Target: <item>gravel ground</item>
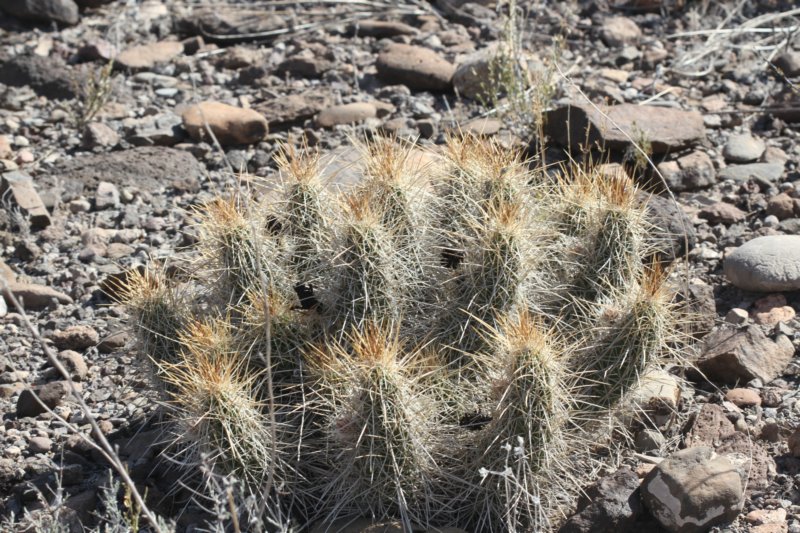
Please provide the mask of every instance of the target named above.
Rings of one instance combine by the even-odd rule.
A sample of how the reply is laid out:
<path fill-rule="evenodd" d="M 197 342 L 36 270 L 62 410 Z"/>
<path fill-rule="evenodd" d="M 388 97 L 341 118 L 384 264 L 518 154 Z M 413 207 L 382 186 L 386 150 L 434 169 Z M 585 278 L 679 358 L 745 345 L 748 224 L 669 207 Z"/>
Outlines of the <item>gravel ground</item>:
<path fill-rule="evenodd" d="M 275 5 L 235 1 L 143 0 L 9 0 L 0 6 L 0 64 L 1 275 L 25 305 L 27 315 L 61 357 L 98 423 L 158 512 L 177 521 L 180 530 L 192 531 L 208 517 L 174 487 L 178 469 L 161 457 L 163 408 L 131 343 L 125 310 L 113 300 L 115 283 L 130 269 L 173 254 L 196 241 L 191 209 L 237 183 L 235 170 L 269 181 L 277 174 L 272 158 L 281 142 L 307 141 L 338 158 L 336 180 L 345 183 L 358 178 L 348 163 L 350 139 L 384 132 L 415 139 L 421 148 L 433 149 L 458 129 L 497 139 L 507 147 L 534 153 L 540 139 L 520 95 L 503 98 L 481 67 L 510 36 L 506 2 L 458 0 Z M 564 145 L 583 141 L 589 123 L 592 141 L 607 147 L 603 160 L 622 165 L 658 193 L 650 203 L 653 222 L 678 234 L 676 273 L 686 280 L 698 315 L 691 328 L 697 341 L 690 355 L 701 372 L 675 368 L 653 398 L 672 397 L 670 409 L 634 434 L 640 453 L 623 458 L 637 483 L 659 461 L 681 448 L 709 446 L 719 454 L 744 454 L 748 460 L 744 507 L 716 531 L 800 532 L 800 320 L 800 147 L 797 125 L 800 120 L 800 14 L 792 1 L 580 1 L 530 1 L 516 26 L 519 66 L 537 82 L 530 98 L 546 105 L 547 163 L 567 160 Z M 78 532 L 95 521 L 99 487 L 108 483 L 108 465 L 75 434 L 90 434 L 89 422 L 12 305 L 0 298 L 0 507 L 3 517 L 44 508 L 58 484 L 66 501 L 60 520 Z M 600 519 L 581 506 L 588 521 L 573 517 L 563 531 L 663 531 L 647 499 L 632 519 Z M 631 142 L 619 129 L 646 143 L 671 192 L 665 192 L 655 171 L 640 169 Z M 213 101 L 229 105 L 203 108 L 217 139 L 205 135 L 194 104 Z M 609 490 L 592 493 L 595 509 L 625 492 L 611 482 Z M 25 389 L 33 387 L 59 417 L 45 411 Z M 703 32 L 722 27 L 739 31 Z"/>

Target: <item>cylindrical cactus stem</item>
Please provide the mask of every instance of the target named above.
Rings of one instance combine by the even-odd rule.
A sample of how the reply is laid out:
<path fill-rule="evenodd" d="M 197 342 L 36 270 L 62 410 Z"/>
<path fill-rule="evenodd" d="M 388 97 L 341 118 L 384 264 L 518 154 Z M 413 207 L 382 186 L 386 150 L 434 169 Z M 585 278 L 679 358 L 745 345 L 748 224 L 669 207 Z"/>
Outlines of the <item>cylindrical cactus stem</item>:
<path fill-rule="evenodd" d="M 324 271 L 329 266 L 327 260 L 332 236 L 331 225 L 333 201 L 323 181 L 318 151 L 309 149 L 305 144 L 300 152 L 290 144 L 283 145 L 275 159 L 281 173 L 282 183 L 279 192 L 280 197 L 276 207 L 280 210 L 276 214 L 283 234 L 291 247 L 291 264 L 295 279 L 295 289 L 304 301 L 304 307 L 310 307 L 316 303 L 314 291 L 318 286 Z"/>
<path fill-rule="evenodd" d="M 526 204 L 506 202 L 488 210 L 482 218 L 473 221 L 475 238 L 464 261 L 463 274 L 460 298 L 456 302 L 461 312 L 454 316 L 456 322 L 454 330 L 458 332 L 457 350 L 465 354 L 476 353 L 486 348 L 486 327 L 493 327 L 497 316 L 525 303 L 527 281 L 535 265 L 535 246 L 527 232 L 530 214 Z"/>
<path fill-rule="evenodd" d="M 493 403 L 491 421 L 478 433 L 479 445 L 476 458 L 470 470 L 483 478 L 476 480 L 476 493 L 472 495 L 478 507 L 477 516 L 480 530 L 500 531 L 537 529 L 541 527 L 542 506 L 537 493 L 540 483 L 562 467 L 568 449 L 565 436 L 570 402 L 568 395 L 563 357 L 553 338 L 554 333 L 548 331 L 525 310 L 502 315 L 491 339 L 497 351 L 483 363 L 492 386 L 491 399 Z"/>
<path fill-rule="evenodd" d="M 429 506 L 437 469 L 436 456 L 448 428 L 442 424 L 442 411 L 426 390 L 426 380 L 429 373 L 436 368 L 415 350 L 407 351 L 394 328 L 369 324 L 349 335 L 346 342 L 317 347 L 306 356 L 312 376 L 318 377 L 314 386 L 322 410 L 328 414 L 325 424 L 325 453 L 331 462 L 324 498 L 331 515 L 366 514 L 379 520 L 391 516 L 400 517 L 409 529 L 413 524 L 429 524 L 434 514 L 441 511 Z"/>
<path fill-rule="evenodd" d="M 555 333 L 549 332 L 524 309 L 507 315 L 502 318 L 493 339 L 497 350 L 493 383 L 494 409 L 491 422 L 486 429 L 486 436 L 496 442 L 510 442 L 518 436 L 524 439 L 529 467 L 536 472 L 546 469 L 552 460 L 564 451 L 564 428 L 569 410 L 570 400 L 567 393 L 565 361 L 554 339 Z"/>
<path fill-rule="evenodd" d="M 229 199 L 218 199 L 206 204 L 200 223 L 200 247 L 203 252 L 203 262 L 200 266 L 216 281 L 216 292 L 223 295 L 218 299 L 226 301 L 229 306 L 238 306 L 250 290 L 261 290 L 263 282 L 270 284 L 282 281 L 284 276 L 280 273 L 279 258 L 274 242 L 262 230 L 264 223 L 256 216 L 252 215 L 242 201 L 234 197 Z"/>
<path fill-rule="evenodd" d="M 579 352 L 575 365 L 580 377 L 579 395 L 589 410 L 613 408 L 620 399 L 638 385 L 639 378 L 665 358 L 678 344 L 676 309 L 671 291 L 667 290 L 666 282 L 667 276 L 656 263 L 643 270 L 638 286 L 632 294 L 620 294 L 616 303 L 607 305 L 602 313 L 597 330 L 598 336 L 593 342 L 593 347 Z"/>
<path fill-rule="evenodd" d="M 235 343 L 232 337 L 232 326 L 220 319 L 190 323 L 180 336 L 184 347 L 179 362 L 161 365 L 161 373 L 168 384 L 173 407 L 184 428 L 178 439 L 189 461 L 200 461 L 202 457 L 208 458 L 221 473 L 234 475 L 246 482 L 249 488 L 258 490 L 268 475 L 283 481 L 283 468 L 276 439 L 278 428 L 272 426 L 264 404 L 258 399 L 257 384 L 261 377 L 258 372 L 254 372 L 234 349 Z"/>
<path fill-rule="evenodd" d="M 412 322 L 414 316 L 430 312 L 436 301 L 444 276 L 444 271 L 440 261 L 441 245 L 438 239 L 440 233 L 435 223 L 434 215 L 437 205 L 430 181 L 423 178 L 421 166 L 414 156 L 412 143 L 384 137 L 380 137 L 362 146 L 364 178 L 357 192 L 379 219 L 391 240 L 399 262 L 396 266 L 405 283 L 408 304 L 406 310 L 407 316 Z"/>
<path fill-rule="evenodd" d="M 275 382 L 279 384 L 288 384 L 297 383 L 302 366 L 301 361 L 301 350 L 310 337 L 308 329 L 309 318 L 307 312 L 296 308 L 296 302 L 277 292 L 268 290 L 259 292 L 249 292 L 243 304 L 238 310 L 238 314 L 241 318 L 237 326 L 237 352 L 253 366 L 257 368 L 268 369 L 272 374 Z"/>
<path fill-rule="evenodd" d="M 119 299 L 125 306 L 132 317 L 133 329 L 141 352 L 152 359 L 155 363 L 172 363 L 177 360 L 181 347 L 178 335 L 185 325 L 190 311 L 188 303 L 166 277 L 163 267 L 153 266 L 143 271 L 131 270 L 119 289 Z"/>
<path fill-rule="evenodd" d="M 338 278 L 337 321 L 340 332 L 346 333 L 352 324 L 359 325 L 367 321 L 400 323 L 410 302 L 408 270 L 404 269 L 403 258 L 398 255 L 397 249 L 389 231 L 381 223 L 379 214 L 363 194 L 353 193 L 346 198 L 345 213 L 346 220 L 342 222 L 340 252 L 334 274 Z"/>
<path fill-rule="evenodd" d="M 567 302 L 562 312 L 562 326 L 586 328 L 586 322 L 597 318 L 586 315 L 619 292 L 628 292 L 635 288 L 643 270 L 643 259 L 647 253 L 646 236 L 649 228 L 644 218 L 644 207 L 639 204 L 636 197 L 638 190 L 630 178 L 621 171 L 615 175 L 604 175 L 595 170 L 589 174 L 576 179 L 570 201 L 575 202 L 566 216 L 565 230 L 576 233 L 565 235 L 569 239 L 573 239 L 565 258 L 568 264 L 574 265 L 565 296 Z M 586 202 L 581 207 L 577 202 Z"/>

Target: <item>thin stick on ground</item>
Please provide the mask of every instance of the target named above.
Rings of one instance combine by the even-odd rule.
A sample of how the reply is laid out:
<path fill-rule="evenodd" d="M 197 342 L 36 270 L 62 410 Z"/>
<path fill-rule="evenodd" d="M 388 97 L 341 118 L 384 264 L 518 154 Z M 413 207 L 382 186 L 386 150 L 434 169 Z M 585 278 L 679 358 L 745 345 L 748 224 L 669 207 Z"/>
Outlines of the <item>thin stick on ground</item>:
<path fill-rule="evenodd" d="M 60 361 L 56 353 L 48 346 L 35 325 L 31 322 L 19 300 L 13 295 L 5 279 L 0 279 L 0 291 L 11 303 L 21 317 L 23 323 L 33 336 L 40 344 L 48 360 L 64 379 L 70 391 L 90 425 L 97 442 L 91 440 L 73 426 L 67 423 L 67 427 L 72 427 L 76 433 L 98 450 L 111 465 L 121 478 L 130 491 L 131 495 L 140 511 L 147 519 L 156 533 L 168 533 L 161 528 L 159 519 L 148 507 L 129 474 L 124 464 L 106 438 L 91 411 L 70 376 L 69 372 Z M 44 407 L 48 408 L 35 393 L 34 398 Z"/>

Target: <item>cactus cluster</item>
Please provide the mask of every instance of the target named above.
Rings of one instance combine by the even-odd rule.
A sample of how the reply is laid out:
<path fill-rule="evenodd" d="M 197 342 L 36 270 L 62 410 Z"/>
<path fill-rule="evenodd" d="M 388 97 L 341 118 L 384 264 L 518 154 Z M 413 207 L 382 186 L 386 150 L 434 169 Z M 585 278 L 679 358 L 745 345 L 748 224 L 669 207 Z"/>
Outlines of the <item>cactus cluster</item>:
<path fill-rule="evenodd" d="M 243 479 L 254 492 L 269 487 L 299 524 L 355 516 L 401 519 L 407 528 L 455 526 L 476 531 L 546 530 L 558 522 L 557 511 L 574 492 L 586 443 L 597 440 L 598 420 L 615 409 L 636 386 L 638 378 L 673 352 L 676 314 L 664 271 L 649 262 L 656 252 L 647 243 L 648 226 L 634 183 L 624 174 L 574 167 L 553 174 L 488 140 L 455 136 L 425 165 L 418 163 L 412 145 L 382 137 L 361 144 L 363 180 L 347 191 L 333 191 L 325 182 L 317 153 L 286 146 L 276 158 L 282 180 L 260 196 L 239 191 L 198 208 L 199 241 L 189 275 L 178 281 L 158 267 L 129 277 L 124 293 L 142 351 L 153 364 L 154 376 L 174 407 L 186 457 L 210 457 L 219 471 Z"/>

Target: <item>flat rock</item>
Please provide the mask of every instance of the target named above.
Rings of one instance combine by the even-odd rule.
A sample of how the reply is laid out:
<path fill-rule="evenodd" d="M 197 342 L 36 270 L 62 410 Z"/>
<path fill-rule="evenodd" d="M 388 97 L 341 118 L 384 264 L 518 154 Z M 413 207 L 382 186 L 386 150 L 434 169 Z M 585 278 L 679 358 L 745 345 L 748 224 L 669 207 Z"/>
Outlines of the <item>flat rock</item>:
<path fill-rule="evenodd" d="M 133 122 L 127 124 L 126 140 L 134 146 L 173 146 L 185 140 L 186 138 L 186 133 L 182 126 L 182 121 L 181 117 L 173 113 L 169 112 L 150 117 L 144 117 Z"/>
<path fill-rule="evenodd" d="M 696 364 L 700 371 L 713 381 L 730 385 L 745 383 L 757 378 L 764 383 L 770 382 L 781 374 L 791 360 L 794 353 L 794 345 L 785 335 L 778 335 L 775 341 L 766 336 L 759 326 L 750 326 L 742 330 L 720 330 L 711 334 L 706 338 L 703 352 Z"/>
<path fill-rule="evenodd" d="M 747 213 L 732 204 L 725 202 L 717 202 L 701 209 L 698 213 L 700 217 L 705 219 L 712 225 L 720 223 L 726 225 L 730 225 L 735 223 L 745 221 Z"/>
<path fill-rule="evenodd" d="M 225 145 L 254 144 L 264 139 L 268 132 L 268 124 L 266 119 L 255 110 L 237 107 L 219 102 L 207 101 L 187 108 L 182 114 L 183 126 L 193 140 L 211 142 L 206 127 L 206 123 L 220 144 Z"/>
<path fill-rule="evenodd" d="M 51 222 L 49 213 L 34 187 L 33 178 L 24 172 L 16 171 L 3 173 L 0 177 L 0 197 L 6 198 L 11 205 L 17 208 L 30 224 L 31 228 L 37 230 L 49 226 Z"/>
<path fill-rule="evenodd" d="M 137 189 L 154 191 L 164 187 L 168 187 L 178 182 L 185 183 L 193 182 L 198 184 L 206 172 L 189 152 L 165 147 L 137 147 L 132 149 L 116 152 L 83 156 L 66 161 L 48 176 L 51 183 L 60 178 L 63 182 L 65 190 L 76 197 L 83 194 L 84 188 L 95 189 L 99 183 L 105 181 L 120 187 L 133 187 Z"/>
<path fill-rule="evenodd" d="M 39 95 L 58 100 L 69 100 L 78 96 L 78 86 L 74 81 L 81 78 L 81 71 L 73 71 L 67 67 L 64 61 L 55 56 L 44 57 L 33 54 L 15 55 L 11 58 L 0 58 L 0 83 L 11 86 L 18 87 L 28 86 Z"/>
<path fill-rule="evenodd" d="M 0 9 L 11 15 L 22 19 L 43 22 L 54 22 L 67 25 L 73 25 L 78 23 L 80 19 L 78 5 L 72 0 L 4 0 L 0 5 Z"/>
<path fill-rule="evenodd" d="M 766 145 L 763 140 L 753 137 L 750 133 L 742 134 L 732 135 L 724 145 L 722 153 L 726 161 L 733 163 L 747 163 L 755 161 L 759 159 L 766 149 Z"/>
<path fill-rule="evenodd" d="M 72 298 L 50 287 L 34 284 L 11 282 L 8 285 L 8 289 L 13 296 L 22 302 L 24 308 L 31 310 L 40 310 L 48 308 L 54 302 L 57 304 L 69 304 L 73 302 Z M 8 306 L 12 305 L 5 291 L 3 295 L 7 301 Z"/>
<path fill-rule="evenodd" d="M 231 39 L 246 34 L 252 34 L 285 29 L 287 24 L 284 15 L 266 12 L 262 9 L 247 9 L 243 4 L 242 8 L 233 8 L 221 6 L 216 6 L 212 8 L 199 8 L 176 20 L 175 24 L 177 32 L 188 35 L 201 35 L 206 42 L 222 41 L 226 44 L 232 43 Z"/>
<path fill-rule="evenodd" d="M 630 531 L 637 518 L 643 511 L 639 490 L 639 480 L 635 472 L 626 466 L 619 469 L 614 473 L 601 479 L 582 496 L 578 506 L 579 511 L 567 520 L 565 524 L 559 529 L 559 533 L 601 533 L 611 531 Z"/>
<path fill-rule="evenodd" d="M 323 110 L 316 117 L 315 122 L 318 127 L 324 127 L 329 128 L 338 125 L 358 123 L 377 116 L 377 107 L 372 102 L 357 102 L 330 107 Z"/>
<path fill-rule="evenodd" d="M 754 238 L 736 249 L 725 258 L 724 265 L 724 272 L 729 281 L 736 286 L 744 290 L 760 292 L 771 292 L 790 291 L 800 289 L 800 235 L 771 235 Z"/>
<path fill-rule="evenodd" d="M 267 120 L 271 126 L 287 126 L 299 124 L 315 115 L 324 109 L 328 108 L 331 101 L 331 96 L 328 92 L 309 91 L 304 93 L 284 96 L 271 99 L 259 105 L 257 109 Z"/>
<path fill-rule="evenodd" d="M 618 150 L 625 150 L 634 142 L 647 141 L 653 153 L 659 154 L 684 148 L 699 142 L 705 138 L 705 129 L 702 115 L 696 111 L 687 111 L 663 107 L 629 104 L 623 104 L 597 109 L 588 104 L 578 103 L 567 103 L 558 106 L 547 113 L 546 133 L 562 146 L 577 148 L 586 143 L 593 148 L 597 146 Z"/>
<path fill-rule="evenodd" d="M 452 84 L 452 79 L 455 72 L 455 66 L 437 53 L 427 48 L 404 44 L 392 43 L 377 56 L 376 65 L 378 78 L 385 82 L 395 84 L 403 84 L 414 90 L 428 90 L 441 91 L 448 90 Z"/>
<path fill-rule="evenodd" d="M 784 171 L 784 167 L 783 163 L 751 163 L 743 165 L 732 165 L 720 170 L 717 174 L 718 179 L 723 180 L 731 180 L 737 182 L 744 182 L 749 180 L 753 180 L 765 182 L 777 182 L 782 176 Z"/>
<path fill-rule="evenodd" d="M 718 455 L 709 447 L 696 447 L 676 452 L 660 463 L 647 475 L 641 487 L 644 504 L 663 527 L 674 533 L 703 533 L 713 526 L 732 522 L 741 511 L 744 499 L 744 482 L 735 464 L 725 456 Z"/>
<path fill-rule="evenodd" d="M 132 47 L 124 50 L 117 55 L 114 62 L 122 67 L 134 70 L 141 70 L 150 69 L 161 63 L 166 63 L 183 53 L 183 44 L 176 41 L 162 41 Z"/>

